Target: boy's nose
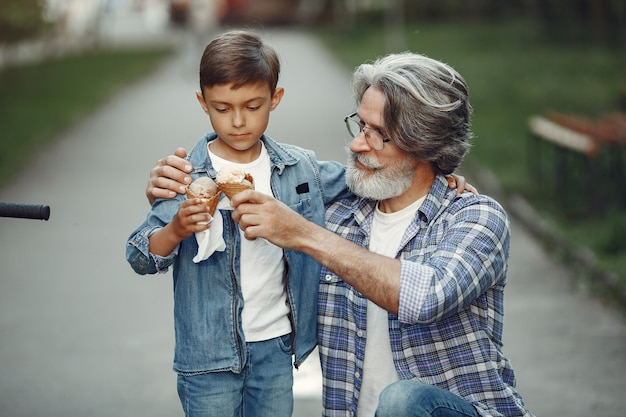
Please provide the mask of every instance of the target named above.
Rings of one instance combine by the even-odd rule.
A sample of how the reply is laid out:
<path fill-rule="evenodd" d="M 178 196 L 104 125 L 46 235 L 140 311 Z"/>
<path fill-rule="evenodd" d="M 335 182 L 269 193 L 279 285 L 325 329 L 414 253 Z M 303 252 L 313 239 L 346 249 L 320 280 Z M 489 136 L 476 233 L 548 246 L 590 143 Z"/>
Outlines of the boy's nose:
<path fill-rule="evenodd" d="M 241 127 L 245 126 L 245 118 L 241 112 L 235 112 L 233 116 L 233 120 L 232 122 L 234 127 Z"/>

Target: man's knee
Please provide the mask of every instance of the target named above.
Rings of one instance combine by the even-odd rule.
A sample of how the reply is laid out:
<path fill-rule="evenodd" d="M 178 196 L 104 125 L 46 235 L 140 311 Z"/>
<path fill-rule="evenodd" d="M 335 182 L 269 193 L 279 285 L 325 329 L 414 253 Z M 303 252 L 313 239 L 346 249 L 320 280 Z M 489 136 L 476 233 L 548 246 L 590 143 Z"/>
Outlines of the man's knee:
<path fill-rule="evenodd" d="M 379 401 L 376 414 L 377 417 L 399 416 L 406 415 L 419 415 L 419 409 L 423 399 L 428 396 L 429 389 L 434 387 L 418 381 L 410 380 L 402 380 L 391 384 L 382 391 L 379 397 Z"/>
<path fill-rule="evenodd" d="M 422 382 L 413 380 L 404 380 L 393 383 L 383 390 L 379 398 L 379 404 L 376 413 L 376 417 L 421 417 L 444 416 L 479 416 L 475 408 L 459 396 L 450 392 Z"/>

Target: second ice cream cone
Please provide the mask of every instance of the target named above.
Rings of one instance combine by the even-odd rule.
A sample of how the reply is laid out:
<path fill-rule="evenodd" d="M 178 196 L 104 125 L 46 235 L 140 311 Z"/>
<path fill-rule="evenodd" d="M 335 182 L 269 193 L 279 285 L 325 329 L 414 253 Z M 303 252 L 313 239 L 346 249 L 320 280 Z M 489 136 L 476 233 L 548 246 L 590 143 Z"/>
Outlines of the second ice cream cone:
<path fill-rule="evenodd" d="M 250 189 L 254 189 L 254 186 L 244 184 L 230 183 L 223 183 L 218 185 L 221 191 L 230 199 L 235 195 L 243 191 Z"/>
<path fill-rule="evenodd" d="M 248 173 L 241 173 L 242 176 L 234 176 L 237 180 L 237 182 L 233 181 L 219 181 L 221 175 L 218 173 L 218 180 L 217 184 L 219 189 L 230 199 L 235 195 L 242 191 L 250 189 L 254 189 L 254 180 L 252 176 Z"/>

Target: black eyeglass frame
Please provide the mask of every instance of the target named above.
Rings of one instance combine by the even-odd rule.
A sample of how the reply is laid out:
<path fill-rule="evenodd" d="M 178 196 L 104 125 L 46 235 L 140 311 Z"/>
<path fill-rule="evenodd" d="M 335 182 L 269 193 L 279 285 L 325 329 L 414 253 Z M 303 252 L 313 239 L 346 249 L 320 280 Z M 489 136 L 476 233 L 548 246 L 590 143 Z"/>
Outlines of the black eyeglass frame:
<path fill-rule="evenodd" d="M 367 134 L 365 136 L 366 141 L 370 147 L 375 150 L 380 151 L 384 149 L 384 144 L 392 141 L 390 138 L 385 138 L 382 132 L 376 129 L 366 126 L 360 118 L 354 118 L 359 116 L 356 112 L 349 115 L 344 118 L 344 122 L 351 137 L 353 139 L 361 133 L 364 133 L 364 129 L 368 129 L 380 135 L 381 139 L 381 145 L 379 150 L 377 146 L 373 146 Z M 359 127 L 359 132 L 355 134 L 352 130 L 350 126 L 350 121 L 355 122 Z"/>

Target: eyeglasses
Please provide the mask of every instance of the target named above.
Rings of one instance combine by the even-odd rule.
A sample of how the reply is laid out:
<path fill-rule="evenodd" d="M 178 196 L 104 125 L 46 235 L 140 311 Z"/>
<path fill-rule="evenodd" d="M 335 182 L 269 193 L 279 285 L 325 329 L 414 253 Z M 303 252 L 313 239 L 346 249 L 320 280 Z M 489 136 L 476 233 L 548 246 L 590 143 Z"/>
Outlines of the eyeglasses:
<path fill-rule="evenodd" d="M 371 148 L 377 151 L 381 151 L 384 147 L 384 144 L 390 142 L 391 138 L 385 138 L 381 132 L 375 129 L 366 126 L 364 122 L 359 117 L 357 113 L 354 113 L 345 117 L 344 121 L 352 139 L 356 138 L 360 133 L 364 133 L 366 141 Z"/>

